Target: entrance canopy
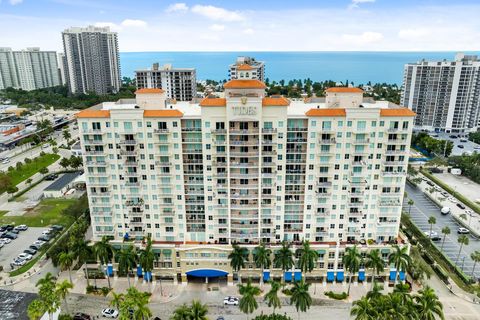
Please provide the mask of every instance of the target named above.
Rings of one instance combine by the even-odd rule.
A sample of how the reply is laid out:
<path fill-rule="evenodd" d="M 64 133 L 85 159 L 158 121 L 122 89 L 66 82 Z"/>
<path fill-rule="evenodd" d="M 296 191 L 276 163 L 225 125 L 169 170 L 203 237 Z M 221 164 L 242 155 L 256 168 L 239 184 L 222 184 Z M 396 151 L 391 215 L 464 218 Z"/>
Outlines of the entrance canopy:
<path fill-rule="evenodd" d="M 186 275 L 196 277 L 205 277 L 210 278 L 219 277 L 223 277 L 228 275 L 228 272 L 222 271 L 223 270 L 209 269 L 196 269 L 198 270 L 193 270 L 186 272 Z"/>

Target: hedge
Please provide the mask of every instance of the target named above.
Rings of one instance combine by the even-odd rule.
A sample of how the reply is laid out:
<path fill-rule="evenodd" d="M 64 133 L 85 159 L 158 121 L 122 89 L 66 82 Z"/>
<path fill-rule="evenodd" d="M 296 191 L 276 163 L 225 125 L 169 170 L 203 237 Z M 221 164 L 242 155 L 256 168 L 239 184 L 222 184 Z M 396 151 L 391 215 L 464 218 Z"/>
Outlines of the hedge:
<path fill-rule="evenodd" d="M 347 298 L 348 296 L 349 295 L 345 292 L 338 293 L 331 291 L 326 291 L 324 294 L 330 298 L 337 300 L 343 300 Z"/>

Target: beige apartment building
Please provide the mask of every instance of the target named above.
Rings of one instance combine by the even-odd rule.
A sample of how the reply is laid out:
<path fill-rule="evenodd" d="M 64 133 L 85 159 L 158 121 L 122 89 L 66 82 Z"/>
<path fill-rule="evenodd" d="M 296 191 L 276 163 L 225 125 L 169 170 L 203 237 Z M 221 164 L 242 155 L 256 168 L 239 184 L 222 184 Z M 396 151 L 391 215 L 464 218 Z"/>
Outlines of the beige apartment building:
<path fill-rule="evenodd" d="M 358 242 L 364 255 L 371 248 L 379 248 L 386 260 L 393 242 L 406 243 L 398 235 L 414 112 L 389 102 L 363 99 L 363 92 L 356 88 L 329 88 L 324 99 L 290 100 L 280 96 L 266 97 L 264 82 L 248 78 L 246 70 L 244 76 L 224 84 L 225 98 L 205 98 L 200 103 L 186 102 L 169 103 L 162 89 L 138 89 L 136 98 L 104 103 L 80 112 L 78 116 L 94 240 L 109 235 L 117 247 L 132 243 L 141 248 L 145 236 L 152 236 L 156 258 L 154 276 L 162 278 L 171 278 L 185 283 L 187 279 L 233 279 L 228 257 L 233 242 L 249 248 L 251 260 L 255 246 L 262 241 L 275 252 L 283 241 L 294 242 L 293 250 L 303 240 L 309 240 L 320 256 L 316 271 L 306 276 L 331 281 L 344 279 L 342 259 L 346 247 Z M 239 276 L 260 278 L 262 272 L 250 260 Z M 282 276 L 282 270 L 272 269 L 263 275 L 265 279 Z M 284 275 L 287 279 L 304 276 L 296 269 Z"/>

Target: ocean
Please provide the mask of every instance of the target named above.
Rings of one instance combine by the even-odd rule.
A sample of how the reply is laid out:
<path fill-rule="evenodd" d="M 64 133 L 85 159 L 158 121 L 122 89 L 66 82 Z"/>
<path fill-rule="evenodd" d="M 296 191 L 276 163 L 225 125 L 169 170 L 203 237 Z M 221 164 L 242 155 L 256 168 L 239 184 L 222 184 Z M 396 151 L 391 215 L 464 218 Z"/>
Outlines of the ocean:
<path fill-rule="evenodd" d="M 418 61 L 422 59 L 431 60 L 453 60 L 456 52 L 128 52 L 124 52 L 120 54 L 122 76 L 134 78 L 134 70 L 150 68 L 153 62 L 158 62 L 162 65 L 168 63 L 176 67 L 192 67 L 197 69 L 197 80 L 222 80 L 228 78 L 228 65 L 234 62 L 239 55 L 251 56 L 266 63 L 266 78 L 273 80 L 305 79 L 309 78 L 315 81 L 331 80 L 344 82 L 347 80 L 357 85 L 366 84 L 369 80 L 373 83 L 385 83 L 401 85 L 403 77 L 403 68 L 406 63 Z"/>

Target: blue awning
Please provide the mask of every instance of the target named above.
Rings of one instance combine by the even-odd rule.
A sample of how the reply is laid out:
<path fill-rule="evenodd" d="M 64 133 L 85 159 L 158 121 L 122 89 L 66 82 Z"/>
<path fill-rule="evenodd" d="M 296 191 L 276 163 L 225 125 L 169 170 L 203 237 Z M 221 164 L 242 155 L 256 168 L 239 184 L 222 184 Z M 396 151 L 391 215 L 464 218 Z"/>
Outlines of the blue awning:
<path fill-rule="evenodd" d="M 284 278 L 286 282 L 291 282 L 292 280 L 292 272 L 288 271 L 284 273 Z"/>
<path fill-rule="evenodd" d="M 186 275 L 197 277 L 205 277 L 209 278 L 218 277 L 222 277 L 228 275 L 228 272 L 222 271 L 223 270 L 207 269 L 196 269 L 198 270 L 194 270 L 186 272 Z"/>
<path fill-rule="evenodd" d="M 144 278 L 147 282 L 151 282 L 152 278 L 152 273 L 149 271 L 144 273 Z"/>
<path fill-rule="evenodd" d="M 392 269 L 391 268 L 390 273 L 389 279 L 392 281 L 394 281 L 396 279 L 397 273 L 396 269 Z"/>
<path fill-rule="evenodd" d="M 140 277 L 143 275 L 142 267 L 139 265 L 137 265 L 137 276 Z"/>
<path fill-rule="evenodd" d="M 302 272 L 300 271 L 295 271 L 294 274 L 294 281 L 301 281 L 302 279 Z"/>
<path fill-rule="evenodd" d="M 109 263 L 107 266 L 106 271 L 107 276 L 111 276 L 109 277 L 113 276 L 113 265 Z"/>
<path fill-rule="evenodd" d="M 365 270 L 360 270 L 358 273 L 358 281 L 365 281 Z"/>
<path fill-rule="evenodd" d="M 404 271 L 400 271 L 399 276 L 400 280 L 403 281 L 405 280 L 405 272 Z"/>
<path fill-rule="evenodd" d="M 332 271 L 327 271 L 327 281 L 329 282 L 333 282 L 334 280 L 334 272 Z"/>
<path fill-rule="evenodd" d="M 263 273 L 263 279 L 265 282 L 270 280 L 270 272 L 269 270 L 265 270 Z"/>
<path fill-rule="evenodd" d="M 342 271 L 337 271 L 337 281 L 338 281 L 342 282 L 344 279 L 344 272 Z"/>

